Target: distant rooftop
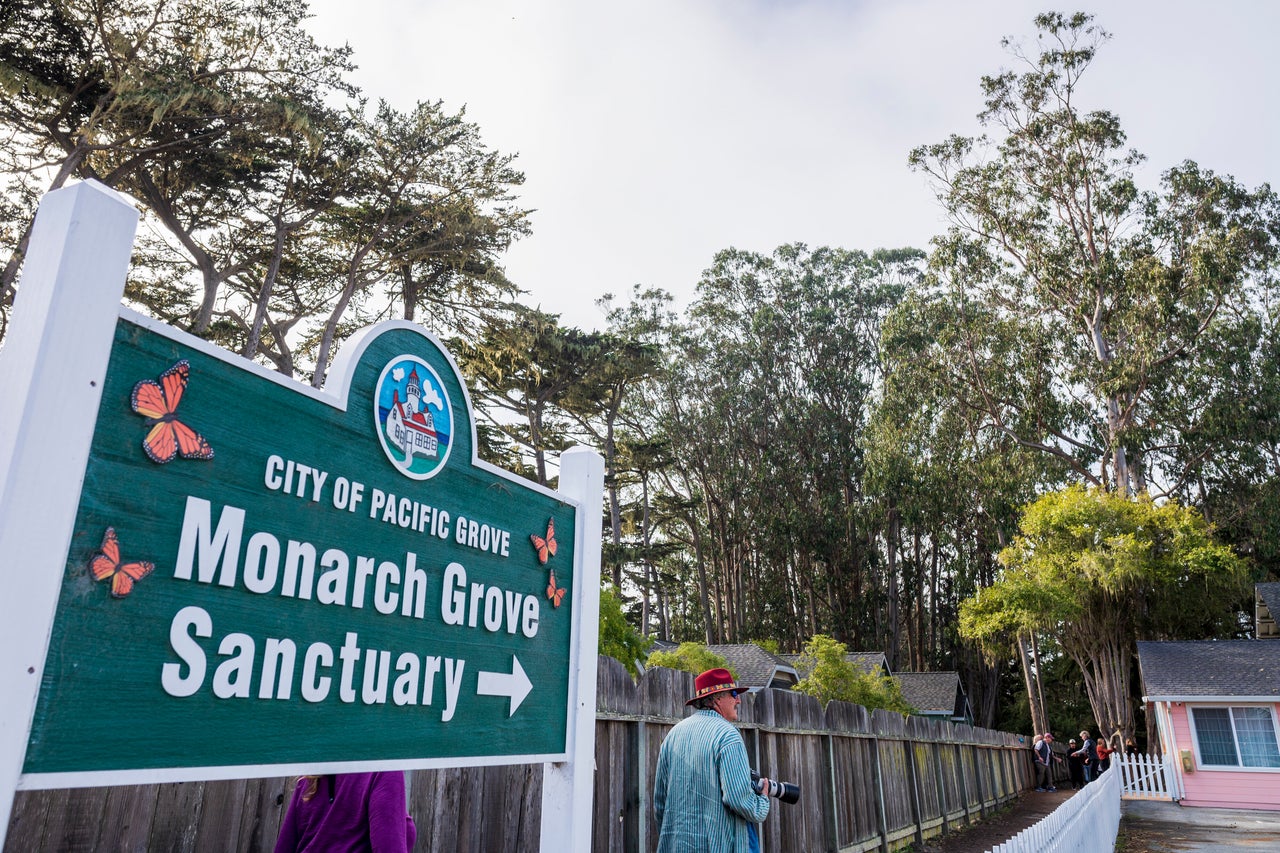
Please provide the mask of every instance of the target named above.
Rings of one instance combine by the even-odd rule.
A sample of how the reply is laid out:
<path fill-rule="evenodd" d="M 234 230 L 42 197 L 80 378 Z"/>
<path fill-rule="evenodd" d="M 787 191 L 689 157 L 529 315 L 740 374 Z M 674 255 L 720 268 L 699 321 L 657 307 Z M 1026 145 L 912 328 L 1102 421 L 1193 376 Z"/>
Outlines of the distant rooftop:
<path fill-rule="evenodd" d="M 780 687 L 789 688 L 798 681 L 798 676 L 791 662 L 780 656 L 772 654 L 756 644 L 719 644 L 707 646 L 708 650 L 724 658 L 736 673 L 739 684 L 748 688 Z"/>
<path fill-rule="evenodd" d="M 877 651 L 866 651 L 862 652 L 850 652 L 845 655 L 845 660 L 851 662 L 864 674 L 873 674 L 879 676 L 887 676 L 891 673 L 885 653 Z M 786 654 L 782 656 L 795 668 L 802 678 L 808 675 L 801 668 L 798 662 L 801 655 L 797 654 Z"/>
<path fill-rule="evenodd" d="M 899 684 L 904 699 L 921 714 L 953 716 L 965 716 L 964 695 L 958 674 L 952 670 L 944 672 L 899 672 L 894 675 Z"/>
<path fill-rule="evenodd" d="M 1280 617 L 1280 582 L 1255 584 L 1255 636 L 1259 639 L 1275 639 L 1280 638 L 1280 627 L 1277 623 L 1277 617 Z"/>

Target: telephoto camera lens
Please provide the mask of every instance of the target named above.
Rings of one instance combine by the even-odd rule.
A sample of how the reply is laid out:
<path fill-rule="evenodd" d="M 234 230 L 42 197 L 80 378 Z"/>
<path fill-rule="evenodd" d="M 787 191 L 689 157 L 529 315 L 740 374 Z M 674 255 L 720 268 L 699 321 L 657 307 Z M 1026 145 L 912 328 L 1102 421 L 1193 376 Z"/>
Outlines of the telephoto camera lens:
<path fill-rule="evenodd" d="M 787 804 L 795 804 L 800 799 L 800 788 L 797 784 L 768 780 L 768 789 L 764 790 L 765 786 L 757 772 L 752 771 L 751 776 L 753 789 L 759 794 L 776 798 Z"/>

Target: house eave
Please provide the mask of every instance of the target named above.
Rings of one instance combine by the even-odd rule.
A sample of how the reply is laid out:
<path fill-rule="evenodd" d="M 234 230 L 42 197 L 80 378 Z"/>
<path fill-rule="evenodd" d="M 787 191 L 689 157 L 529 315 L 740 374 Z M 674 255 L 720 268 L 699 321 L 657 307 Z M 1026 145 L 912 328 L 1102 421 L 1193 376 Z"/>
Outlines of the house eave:
<path fill-rule="evenodd" d="M 1158 695 L 1156 696 L 1144 696 L 1142 701 L 1152 703 L 1162 702 L 1209 703 L 1245 702 L 1252 703 L 1280 703 L 1280 696 L 1276 695 L 1249 696 L 1245 695 Z"/>

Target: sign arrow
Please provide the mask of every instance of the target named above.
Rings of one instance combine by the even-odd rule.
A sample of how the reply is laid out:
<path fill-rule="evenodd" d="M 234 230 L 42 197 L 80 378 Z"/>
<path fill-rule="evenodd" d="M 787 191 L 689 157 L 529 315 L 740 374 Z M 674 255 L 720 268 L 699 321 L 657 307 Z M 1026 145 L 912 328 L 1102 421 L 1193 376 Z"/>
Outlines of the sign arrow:
<path fill-rule="evenodd" d="M 513 715 L 533 686 L 519 662 L 517 658 L 512 655 L 512 673 L 478 671 L 477 695 L 509 696 L 510 700 L 509 717 Z"/>

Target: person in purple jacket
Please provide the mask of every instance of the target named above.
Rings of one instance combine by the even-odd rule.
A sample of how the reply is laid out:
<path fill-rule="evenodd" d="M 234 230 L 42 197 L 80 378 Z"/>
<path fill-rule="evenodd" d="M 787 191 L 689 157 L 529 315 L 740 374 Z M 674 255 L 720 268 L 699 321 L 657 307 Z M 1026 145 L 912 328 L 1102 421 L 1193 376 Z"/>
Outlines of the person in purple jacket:
<path fill-rule="evenodd" d="M 403 772 L 358 773 L 300 777 L 279 833 L 274 853 L 348 852 L 353 853 L 408 853 L 416 839 L 416 826 L 406 810 L 406 793 Z"/>

